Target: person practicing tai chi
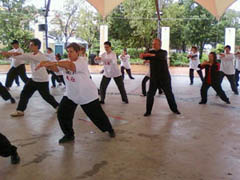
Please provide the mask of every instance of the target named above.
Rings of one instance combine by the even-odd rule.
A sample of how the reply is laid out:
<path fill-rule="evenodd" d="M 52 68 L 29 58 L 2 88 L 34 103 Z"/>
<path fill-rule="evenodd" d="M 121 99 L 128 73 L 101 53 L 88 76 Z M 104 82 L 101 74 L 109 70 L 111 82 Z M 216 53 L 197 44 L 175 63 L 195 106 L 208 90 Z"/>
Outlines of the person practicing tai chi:
<path fill-rule="evenodd" d="M 8 72 L 7 75 L 5 83 L 5 87 L 9 90 L 12 85 L 14 80 L 19 87 L 20 85 L 18 76 L 20 76 L 20 77 L 25 84 L 29 79 L 26 74 L 25 61 L 23 60 L 16 60 L 12 55 L 9 59 L 11 60 L 11 67 Z M 12 44 L 13 48 L 13 49 L 7 52 L 12 53 L 19 53 L 23 54 L 24 53 L 22 49 L 19 46 L 19 42 L 17 40 L 13 40 L 11 44 Z"/>
<path fill-rule="evenodd" d="M 64 143 L 73 141 L 75 139 L 73 127 L 73 121 L 75 110 L 79 104 L 83 110 L 90 119 L 100 130 L 104 132 L 108 132 L 110 137 L 115 137 L 115 133 L 107 116 L 103 110 L 99 101 L 97 88 L 93 81 L 91 80 L 86 57 L 80 56 L 80 46 L 76 43 L 71 43 L 67 48 L 68 56 L 69 60 L 64 60 L 57 62 L 51 62 L 49 61 L 41 62 L 35 70 L 41 70 L 41 67 L 46 67 L 51 70 L 55 72 L 62 71 L 66 85 L 66 93 L 61 100 L 57 114 L 58 119 L 59 123 L 64 135 L 59 141 L 59 143 Z"/>
<path fill-rule="evenodd" d="M 220 68 L 220 82 L 221 84 L 224 77 L 225 76 L 226 76 L 231 86 L 232 91 L 237 95 L 239 94 L 238 91 L 235 78 L 235 73 L 234 60 L 234 56 L 231 52 L 230 54 L 231 46 L 228 45 L 224 47 L 225 53 L 221 53 L 220 56 L 221 63 Z"/>
<path fill-rule="evenodd" d="M 40 62 L 46 60 L 44 61 L 48 60 L 46 56 L 42 53 L 39 50 L 41 46 L 41 41 L 37 39 L 34 39 L 30 40 L 30 45 L 29 47 L 31 51 L 31 53 L 23 53 L 25 54 L 17 53 L 9 53 L 3 54 L 7 56 L 12 55 L 16 60 L 17 61 L 25 60 L 30 61 L 32 74 L 32 78 L 29 79 L 25 85 L 21 93 L 20 98 L 16 111 L 11 114 L 12 117 L 24 116 L 24 112 L 27 107 L 30 98 L 31 98 L 35 91 L 38 91 L 44 100 L 48 102 L 51 106 L 57 110 L 59 104 L 58 103 L 52 95 L 50 94 L 49 87 L 48 72 L 47 74 L 46 68 L 41 68 L 40 70 L 36 71 L 35 69 Z"/>
<path fill-rule="evenodd" d="M 152 42 L 152 46 L 153 50 L 149 51 L 149 53 L 144 53 L 140 54 L 140 59 L 150 60 L 150 83 L 149 90 L 147 94 L 147 99 L 146 112 L 143 116 L 150 116 L 151 114 L 152 109 L 154 101 L 154 97 L 158 88 L 162 89 L 167 99 L 170 109 L 176 114 L 180 114 L 180 112 L 178 111 L 174 96 L 172 92 L 171 82 L 171 78 L 168 67 L 167 60 L 167 51 L 161 49 L 161 40 L 156 38 Z"/>
<path fill-rule="evenodd" d="M 114 80 L 120 92 L 122 99 L 123 103 L 126 103 L 127 105 L 128 101 L 127 94 L 125 89 L 123 79 L 118 66 L 117 62 L 117 58 L 116 54 L 112 51 L 111 45 L 112 44 L 108 41 L 104 43 L 105 52 L 100 56 L 102 57 L 97 56 L 95 59 L 96 64 L 97 63 L 99 63 L 103 62 L 104 64 L 104 72 L 100 85 L 100 94 L 101 98 L 100 103 L 103 104 L 105 103 L 106 90 L 111 80 L 111 78 L 114 78 Z"/>
<path fill-rule="evenodd" d="M 201 88 L 201 102 L 200 100 L 199 104 L 206 104 L 207 102 L 207 93 L 209 88 L 212 87 L 217 93 L 222 100 L 228 104 L 230 104 L 230 102 L 224 91 L 223 91 L 221 86 L 219 74 L 220 65 L 221 64 L 217 63 L 217 57 L 215 52 L 211 52 L 208 57 L 209 60 L 208 61 L 204 61 L 203 63 L 199 65 L 199 68 L 204 69 L 205 67 L 205 76 L 204 81 Z"/>
<path fill-rule="evenodd" d="M 134 79 L 134 77 L 132 77 L 131 70 L 130 61 L 129 63 L 130 57 L 130 56 L 127 52 L 127 51 L 126 47 L 123 51 L 123 52 L 119 57 L 119 58 L 121 61 L 121 66 L 120 64 L 121 68 L 122 78 L 124 79 L 124 71 L 125 69 L 130 79 Z"/>
<path fill-rule="evenodd" d="M 20 158 L 17 152 L 17 147 L 16 147 L 10 143 L 10 142 L 4 135 L 0 133 L 0 156 L 5 157 L 9 157 L 10 155 L 11 159 L 11 164 L 18 164 L 20 162 Z"/>
<path fill-rule="evenodd" d="M 204 81 L 201 69 L 198 68 L 198 66 L 200 63 L 198 52 L 198 50 L 196 46 L 192 46 L 190 54 L 187 56 L 189 60 L 189 73 L 190 81 L 190 85 L 193 85 L 194 79 L 194 70 L 196 70 L 202 82 Z"/>

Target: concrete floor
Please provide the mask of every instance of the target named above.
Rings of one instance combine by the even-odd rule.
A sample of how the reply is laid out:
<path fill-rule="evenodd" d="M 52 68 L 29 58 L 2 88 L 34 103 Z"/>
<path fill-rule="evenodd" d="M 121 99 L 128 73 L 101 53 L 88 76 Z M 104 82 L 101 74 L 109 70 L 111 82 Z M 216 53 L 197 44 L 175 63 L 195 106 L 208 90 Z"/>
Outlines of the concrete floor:
<path fill-rule="evenodd" d="M 156 96 L 152 116 L 148 117 L 143 116 L 145 109 L 145 98 L 139 96 L 141 89 L 140 84 L 143 76 L 135 75 L 136 80 L 130 80 L 126 77 L 125 82 L 130 104 L 122 104 L 120 96 L 113 80 L 109 86 L 107 97 L 103 106 L 104 110 L 109 116 L 117 134 L 115 139 L 109 138 L 107 134 L 101 133 L 86 117 L 81 108 L 77 109 L 74 120 L 74 127 L 76 135 L 75 143 L 59 145 L 57 140 L 62 137 L 54 109 L 41 98 L 36 92 L 30 101 L 24 117 L 12 118 L 8 115 L 16 109 L 16 104 L 11 104 L 0 99 L 0 131 L 8 137 L 14 145 L 18 146 L 18 151 L 21 157 L 21 164 L 11 166 L 9 158 L 0 158 L 0 180 L 128 180 L 240 180 L 240 118 L 240 97 L 233 94 L 227 81 L 223 81 L 223 87 L 230 98 L 231 104 L 227 105 L 218 98 L 213 90 L 209 89 L 209 100 L 207 105 L 199 105 L 201 84 L 198 78 L 195 79 L 195 84 L 191 87 L 187 76 L 172 76 L 172 84 L 174 93 L 181 115 L 175 115 L 169 109 L 164 95 Z M 63 88 L 50 89 L 56 98 L 60 100 L 64 92 Z M 21 88 L 14 85 L 10 91 L 18 101 Z M 98 87 L 102 76 L 95 74 L 93 78 Z M 3 83 L 6 76 L 1 74 L 0 78 Z"/>

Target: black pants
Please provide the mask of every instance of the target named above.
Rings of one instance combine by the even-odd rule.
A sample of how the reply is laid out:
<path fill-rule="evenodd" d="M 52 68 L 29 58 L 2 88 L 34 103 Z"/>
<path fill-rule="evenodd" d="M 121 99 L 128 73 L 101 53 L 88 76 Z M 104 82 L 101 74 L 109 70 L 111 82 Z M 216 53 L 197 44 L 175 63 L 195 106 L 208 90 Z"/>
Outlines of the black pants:
<path fill-rule="evenodd" d="M 25 64 L 23 64 L 19 65 L 19 66 L 15 68 L 16 67 L 11 67 L 7 74 L 7 76 L 5 84 L 6 87 L 9 88 L 12 86 L 14 80 L 17 76 L 21 76 L 20 77 L 25 84 L 29 79 L 26 74 L 26 71 Z"/>
<path fill-rule="evenodd" d="M 2 96 L 2 98 L 6 101 L 12 98 L 11 94 L 9 93 L 7 89 L 3 86 L 1 82 L 0 83 L 0 96 Z"/>
<path fill-rule="evenodd" d="M 122 101 L 127 102 L 128 102 L 128 100 L 126 92 L 124 85 L 122 76 L 118 76 L 120 77 L 115 77 L 114 80 L 120 92 L 122 99 Z M 106 78 L 108 77 L 103 76 L 100 84 L 100 91 L 101 101 L 104 101 L 105 99 L 106 94 L 106 90 L 111 80 L 111 78 Z"/>
<path fill-rule="evenodd" d="M 10 141 L 2 134 L 0 132 L 0 156 L 4 157 L 8 157 L 16 153 L 17 149 L 15 146 L 11 145 Z"/>
<path fill-rule="evenodd" d="M 225 93 L 222 89 L 221 85 L 216 83 L 217 84 L 214 84 L 210 85 L 205 82 L 202 85 L 201 89 L 200 93 L 201 91 L 201 102 L 206 103 L 207 101 L 207 93 L 209 88 L 211 87 L 215 90 L 218 95 L 224 102 L 228 102 L 229 100 Z"/>
<path fill-rule="evenodd" d="M 194 78 L 194 69 L 189 69 L 189 71 L 190 83 L 193 84 Z M 202 71 L 201 70 L 197 70 L 197 72 L 202 82 L 204 81 L 203 74 L 202 76 Z"/>
<path fill-rule="evenodd" d="M 161 88 L 165 94 L 165 95 L 167 99 L 168 104 L 171 110 L 174 112 L 178 111 L 176 102 L 175 101 L 174 94 L 172 92 L 171 81 L 162 83 L 158 82 L 155 82 L 150 79 L 150 83 L 149 90 L 147 94 L 147 100 L 146 109 L 146 113 L 150 114 L 151 113 L 154 101 L 154 97 L 158 88 Z"/>
<path fill-rule="evenodd" d="M 57 75 L 54 73 L 53 72 L 51 79 L 53 87 L 56 87 L 56 80 L 59 84 L 60 83 L 62 82 L 65 86 L 65 82 L 63 76 L 64 75 Z"/>
<path fill-rule="evenodd" d="M 77 105 L 71 100 L 67 98 L 69 97 L 64 96 L 61 101 L 59 107 L 57 115 L 60 126 L 63 132 L 66 136 L 74 136 L 73 124 L 73 120 L 75 109 L 76 111 Z M 81 107 L 86 114 L 95 125 L 103 132 L 112 130 L 112 127 L 110 122 L 107 116 L 103 110 L 98 99 L 95 100 L 85 105 L 81 105 Z"/>
<path fill-rule="evenodd" d="M 239 80 L 239 75 L 240 71 L 236 69 L 235 72 L 235 76 L 236 86 L 239 86 L 239 82 L 238 84 Z"/>
<path fill-rule="evenodd" d="M 226 76 L 231 86 L 232 91 L 236 94 L 238 94 L 238 90 L 236 84 L 235 75 L 234 74 L 230 75 L 225 74 L 225 73 L 221 71 L 219 72 L 219 76 L 220 84 L 221 84 L 224 77 L 225 76 Z"/>
<path fill-rule="evenodd" d="M 146 85 L 147 81 L 151 78 L 147 76 L 145 76 L 142 81 L 142 93 L 145 97 L 147 95 L 146 90 Z M 160 95 L 161 93 L 162 95 L 162 91 L 161 88 L 158 89 Z"/>
<path fill-rule="evenodd" d="M 22 111 L 24 111 L 27 107 L 28 102 L 31 97 L 34 93 L 36 91 L 38 91 L 43 99 L 49 103 L 54 108 L 55 108 L 59 105 L 57 101 L 55 99 L 50 93 L 49 88 L 49 83 L 47 82 L 36 82 L 31 79 L 29 79 L 29 80 L 25 85 L 22 91 L 20 96 L 20 100 L 18 105 L 17 110 Z"/>
<path fill-rule="evenodd" d="M 125 69 L 130 79 L 135 79 L 132 77 L 131 70 L 132 69 L 127 69 L 123 66 L 121 66 L 122 79 L 123 78 L 124 80 L 124 73 L 125 75 L 124 71 Z"/>

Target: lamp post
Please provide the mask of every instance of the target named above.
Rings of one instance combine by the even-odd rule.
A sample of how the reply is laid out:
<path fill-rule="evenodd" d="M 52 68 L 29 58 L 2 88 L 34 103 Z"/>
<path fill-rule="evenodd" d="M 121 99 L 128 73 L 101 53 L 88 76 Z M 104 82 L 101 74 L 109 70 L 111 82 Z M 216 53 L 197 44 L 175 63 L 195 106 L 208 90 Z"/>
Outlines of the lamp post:
<path fill-rule="evenodd" d="M 45 20 L 45 34 L 46 48 L 48 48 L 48 18 L 47 20 L 50 5 L 51 0 L 45 0 L 45 16 L 44 14 Z"/>
<path fill-rule="evenodd" d="M 158 20 L 158 25 L 157 36 L 160 40 L 161 36 L 161 28 L 160 24 L 161 20 L 161 17 L 159 17 L 163 14 L 160 12 L 161 6 L 161 0 L 155 0 L 156 7 Z"/>

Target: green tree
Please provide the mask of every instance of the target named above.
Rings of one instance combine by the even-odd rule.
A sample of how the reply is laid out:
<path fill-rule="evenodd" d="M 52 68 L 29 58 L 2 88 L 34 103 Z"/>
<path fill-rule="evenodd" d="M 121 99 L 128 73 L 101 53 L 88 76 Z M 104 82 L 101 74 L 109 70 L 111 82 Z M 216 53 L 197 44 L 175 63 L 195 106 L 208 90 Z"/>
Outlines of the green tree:
<path fill-rule="evenodd" d="M 30 30 L 29 22 L 34 21 L 39 14 L 37 9 L 33 6 L 25 6 L 25 0 L 0 0 L 0 39 L 3 44 L 4 45 L 8 45 L 10 49 L 11 44 L 10 44 L 12 40 L 16 39 L 20 41 L 21 47 L 25 50 L 29 49 L 28 48 L 29 41 L 32 37 L 33 39 L 33 34 Z"/>

